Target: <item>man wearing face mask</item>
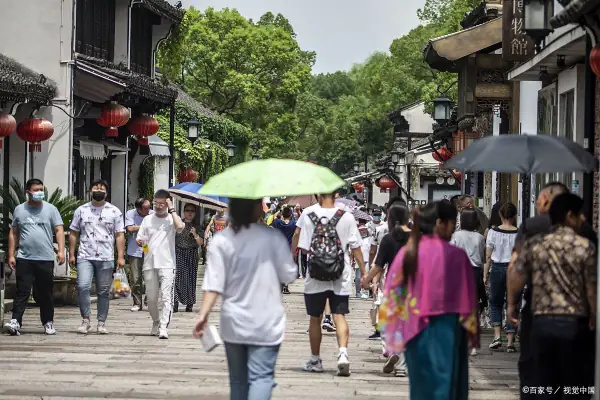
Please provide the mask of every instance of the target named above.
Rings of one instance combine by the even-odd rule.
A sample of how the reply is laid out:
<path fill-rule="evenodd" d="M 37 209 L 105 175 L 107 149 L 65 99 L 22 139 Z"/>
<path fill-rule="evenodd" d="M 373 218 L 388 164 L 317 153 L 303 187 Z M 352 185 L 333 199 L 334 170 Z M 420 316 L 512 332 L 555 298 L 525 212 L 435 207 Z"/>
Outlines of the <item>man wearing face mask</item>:
<path fill-rule="evenodd" d="M 32 284 L 36 287 L 36 299 L 40 307 L 40 318 L 46 334 L 51 335 L 56 334 L 53 324 L 54 311 L 53 288 L 54 259 L 60 264 L 65 263 L 65 244 L 63 222 L 58 210 L 55 206 L 44 201 L 45 196 L 43 182 L 38 179 L 30 179 L 26 184 L 26 189 L 29 200 L 17 206 L 13 212 L 13 218 L 8 240 L 8 263 L 10 268 L 16 271 L 16 279 L 17 291 L 14 301 L 12 318 L 4 327 L 5 332 L 14 335 L 19 335 L 23 316 L 31 292 Z M 55 253 L 53 239 L 55 233 L 58 246 L 58 254 Z"/>
<path fill-rule="evenodd" d="M 69 242 L 70 264 L 77 267 L 77 278 L 78 300 L 82 322 L 76 333 L 87 334 L 91 329 L 91 307 L 90 294 L 93 277 L 96 277 L 98 334 L 108 334 L 105 324 L 109 309 L 109 296 L 112 283 L 112 276 L 114 268 L 114 245 L 116 240 L 117 248 L 117 267 L 121 270 L 125 265 L 124 251 L 125 245 L 125 230 L 122 212 L 115 206 L 106 201 L 108 184 L 105 180 L 98 180 L 91 183 L 91 193 L 92 201 L 81 206 L 75 211 L 70 228 Z M 79 249 L 76 259 L 75 250 L 79 239 Z"/>
<path fill-rule="evenodd" d="M 173 286 L 175 275 L 176 262 L 175 247 L 175 234 L 184 231 L 185 224 L 175 211 L 168 190 L 161 189 L 154 194 L 154 209 L 155 213 L 144 218 L 138 232 L 136 240 L 138 245 L 144 248 L 145 255 L 143 269 L 144 279 L 146 286 L 146 296 L 148 300 L 148 310 L 153 320 L 151 335 L 158 335 L 160 339 L 168 339 L 168 329 L 173 307 Z M 161 299 L 161 307 L 159 307 L 159 292 Z"/>

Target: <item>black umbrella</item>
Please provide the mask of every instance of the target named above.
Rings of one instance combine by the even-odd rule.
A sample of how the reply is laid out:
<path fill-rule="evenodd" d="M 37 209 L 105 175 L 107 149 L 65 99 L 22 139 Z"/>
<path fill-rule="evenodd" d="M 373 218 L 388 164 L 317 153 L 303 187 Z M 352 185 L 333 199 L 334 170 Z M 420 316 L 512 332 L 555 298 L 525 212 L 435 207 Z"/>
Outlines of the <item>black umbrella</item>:
<path fill-rule="evenodd" d="M 533 174 L 542 173 L 588 172 L 594 170 L 598 164 L 594 156 L 578 144 L 563 137 L 543 135 L 499 135 L 497 136 L 489 136 L 475 141 L 460 153 L 454 156 L 444 164 L 445 168 L 466 171 L 472 171 Z"/>

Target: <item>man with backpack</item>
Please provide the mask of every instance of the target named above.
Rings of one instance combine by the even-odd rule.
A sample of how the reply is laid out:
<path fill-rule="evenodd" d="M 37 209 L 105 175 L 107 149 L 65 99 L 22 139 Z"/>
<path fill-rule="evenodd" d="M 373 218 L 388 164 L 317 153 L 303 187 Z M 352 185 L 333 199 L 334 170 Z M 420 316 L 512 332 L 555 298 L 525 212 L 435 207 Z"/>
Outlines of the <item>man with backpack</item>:
<path fill-rule="evenodd" d="M 334 207 L 335 194 L 319 195 L 319 205 L 309 207 L 301 216 L 297 223 L 299 231 L 298 248 L 308 251 L 310 263 L 305 282 L 304 294 L 307 313 L 310 317 L 309 335 L 311 351 L 311 357 L 306 363 L 303 369 L 309 372 L 324 372 L 320 355 L 320 348 L 322 336 L 321 327 L 321 319 L 328 300 L 336 327 L 336 332 L 339 348 L 337 367 L 339 376 L 350 376 L 350 368 L 347 350 L 349 331 L 345 316 L 349 311 L 349 297 L 352 291 L 353 273 L 348 249 L 350 249 L 361 271 L 361 276 L 366 276 L 366 268 L 361 249 L 362 240 L 353 215 Z"/>

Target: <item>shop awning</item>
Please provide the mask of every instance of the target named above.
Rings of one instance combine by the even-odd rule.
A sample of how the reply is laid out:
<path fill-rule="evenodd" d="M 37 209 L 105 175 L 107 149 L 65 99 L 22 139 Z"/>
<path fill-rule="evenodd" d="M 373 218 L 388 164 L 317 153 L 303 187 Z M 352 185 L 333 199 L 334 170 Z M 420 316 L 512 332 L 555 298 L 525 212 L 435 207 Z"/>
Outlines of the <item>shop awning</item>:
<path fill-rule="evenodd" d="M 586 33 L 583 28 L 576 26 L 566 32 L 551 42 L 533 57 L 512 70 L 508 74 L 508 79 L 512 81 L 540 81 L 540 72 L 543 68 L 550 76 L 556 75 L 566 68 L 565 66 L 574 65 L 584 59 L 586 54 Z M 558 60 L 559 56 L 564 56 L 564 66 L 559 66 Z"/>
<path fill-rule="evenodd" d="M 455 62 L 465 57 L 475 53 L 501 45 L 502 39 L 502 18 L 497 18 L 488 22 L 466 29 L 453 33 L 430 40 L 424 50 L 424 60 L 433 68 L 440 71 L 457 72 L 457 66 Z"/>
<path fill-rule="evenodd" d="M 101 160 L 106 158 L 109 153 L 113 155 L 123 155 L 127 153 L 128 149 L 126 146 L 106 140 L 97 141 L 86 139 L 79 139 L 79 145 L 74 147 L 79 148 L 80 157 L 84 159 L 94 159 Z"/>
<path fill-rule="evenodd" d="M 163 157 L 170 157 L 171 155 L 169 149 L 169 145 L 157 135 L 153 135 L 148 137 L 150 153 L 152 156 Z"/>
<path fill-rule="evenodd" d="M 74 94 L 79 97 L 98 103 L 103 103 L 111 99 L 116 95 L 126 90 L 127 86 L 125 82 L 114 77 L 99 69 L 84 63 L 79 63 L 75 69 L 74 80 Z"/>

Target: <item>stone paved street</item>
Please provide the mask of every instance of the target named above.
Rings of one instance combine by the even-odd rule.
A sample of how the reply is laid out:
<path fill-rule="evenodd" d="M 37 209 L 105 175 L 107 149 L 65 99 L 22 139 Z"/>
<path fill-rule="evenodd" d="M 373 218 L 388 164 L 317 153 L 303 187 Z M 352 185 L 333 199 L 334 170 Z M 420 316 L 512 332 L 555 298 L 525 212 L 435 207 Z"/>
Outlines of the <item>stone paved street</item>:
<path fill-rule="evenodd" d="M 83 336 L 74 333 L 81 320 L 77 308 L 59 308 L 56 313 L 55 324 L 58 334 L 52 337 L 44 336 L 39 322 L 37 308 L 27 309 L 24 331 L 20 337 L 0 336 L 0 359 L 3 363 L 0 378 L 0 399 L 62 399 L 69 398 L 176 399 L 228 399 L 228 379 L 224 350 L 220 348 L 209 354 L 204 353 L 199 342 L 190 335 L 195 314 L 187 313 L 176 314 L 170 328 L 170 340 L 162 340 L 149 336 L 151 321 L 147 312 L 131 313 L 129 300 L 112 301 L 108 324 L 110 336 L 93 335 Z M 322 353 L 326 370 L 324 374 L 308 374 L 301 371 L 301 365 L 309 354 L 307 324 L 301 291 L 301 280 L 290 287 L 292 294 L 285 297 L 288 319 L 286 340 L 280 353 L 277 369 L 277 386 L 273 398 L 286 400 L 307 399 L 408 399 L 408 379 L 382 374 L 379 343 L 365 339 L 371 332 L 368 316 L 370 301 L 352 299 L 349 321 L 351 332 L 349 351 L 352 374 L 350 378 L 335 377 L 336 342 L 334 334 L 324 333 Z M 470 365 L 471 399 L 501 400 L 518 398 L 517 354 L 493 353 L 487 349 L 490 339 L 489 333 L 483 337 L 483 348 L 478 356 L 472 357 Z M 211 316 L 212 323 L 218 323 L 218 312 Z"/>

